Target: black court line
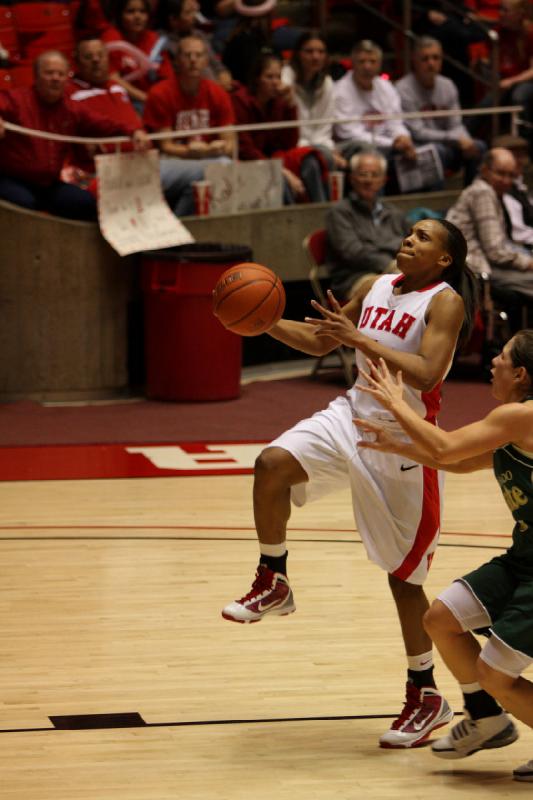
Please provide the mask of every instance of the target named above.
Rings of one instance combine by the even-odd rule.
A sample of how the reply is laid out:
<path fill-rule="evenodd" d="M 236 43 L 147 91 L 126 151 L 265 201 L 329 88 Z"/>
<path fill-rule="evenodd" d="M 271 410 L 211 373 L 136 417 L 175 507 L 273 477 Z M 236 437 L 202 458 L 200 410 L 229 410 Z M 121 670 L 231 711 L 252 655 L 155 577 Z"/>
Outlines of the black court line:
<path fill-rule="evenodd" d="M 398 713 L 392 714 L 335 715 L 333 715 L 244 719 L 200 720 L 147 723 L 137 714 L 139 718 L 138 724 L 118 724 L 114 726 L 109 724 L 109 720 L 105 720 L 105 724 L 100 725 L 94 724 L 94 718 L 100 717 L 107 718 L 115 715 L 78 715 L 75 719 L 79 720 L 83 716 L 87 717 L 87 725 L 82 727 L 78 724 L 71 728 L 63 726 L 7 729 L 0 729 L 0 734 L 16 733 L 55 732 L 69 730 L 105 730 L 121 728 L 178 728 L 227 725 L 247 725 L 281 723 L 302 722 L 343 721 L 361 721 L 379 719 L 397 719 Z M 455 716 L 461 716 L 463 712 L 457 712 Z M 49 719 L 61 719 L 51 717 Z"/>
<path fill-rule="evenodd" d="M 27 542 L 48 541 L 153 541 L 198 541 L 219 542 L 240 541 L 247 542 L 256 540 L 251 537 L 181 536 L 25 536 L 21 534 L 20 536 L 4 537 L 0 536 L 0 542 L 5 541 Z M 508 545 L 488 545 L 464 543 L 439 542 L 439 549 L 447 547 L 452 548 L 483 549 L 506 550 Z M 350 540 L 326 538 L 328 539 L 290 539 L 291 546 L 302 543 L 327 543 L 359 545 L 364 543 L 358 539 Z"/>

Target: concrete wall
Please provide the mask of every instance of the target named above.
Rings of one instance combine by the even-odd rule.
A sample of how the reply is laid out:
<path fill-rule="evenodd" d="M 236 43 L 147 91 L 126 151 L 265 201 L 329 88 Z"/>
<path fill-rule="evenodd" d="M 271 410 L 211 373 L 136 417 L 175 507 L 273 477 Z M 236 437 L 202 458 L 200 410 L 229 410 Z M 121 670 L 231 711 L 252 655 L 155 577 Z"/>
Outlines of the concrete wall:
<path fill-rule="evenodd" d="M 120 258 L 103 239 L 96 224 L 70 221 L 22 209 L 0 200 L 0 240 L 2 244 L 2 268 L 0 272 L 0 401 L 24 398 L 39 400 L 93 399 L 116 396 L 127 391 L 127 304 L 134 295 L 136 264 L 133 258 Z M 307 234 L 323 226 L 328 204 L 302 205 L 238 215 L 184 219 L 185 223 L 197 241 L 250 245 L 255 261 L 269 266 L 285 281 L 307 280 L 308 266 L 301 243 Z M 446 209 L 458 192 L 442 192 L 432 195 L 411 195 L 393 200 L 406 210 L 418 206 Z"/>
<path fill-rule="evenodd" d="M 303 204 L 265 211 L 252 211 L 245 215 L 240 214 L 183 219 L 184 224 L 198 241 L 207 241 L 250 245 L 255 261 L 270 267 L 284 280 L 304 280 L 308 278 L 309 268 L 302 246 L 303 239 L 315 229 L 324 227 L 325 214 L 331 204 Z M 444 191 L 436 193 L 421 195 L 415 194 L 389 199 L 406 212 L 420 206 L 429 207 L 435 210 L 445 210 L 455 201 L 458 191 Z"/>
<path fill-rule="evenodd" d="M 40 400 L 92 399 L 112 396 L 127 390 L 127 306 L 130 289 L 131 260 L 120 258 L 102 238 L 96 224 L 68 221 L 20 209 L 2 201 L 0 205 L 0 240 L 2 244 L 2 267 L 0 271 L 0 401 L 24 398 Z"/>

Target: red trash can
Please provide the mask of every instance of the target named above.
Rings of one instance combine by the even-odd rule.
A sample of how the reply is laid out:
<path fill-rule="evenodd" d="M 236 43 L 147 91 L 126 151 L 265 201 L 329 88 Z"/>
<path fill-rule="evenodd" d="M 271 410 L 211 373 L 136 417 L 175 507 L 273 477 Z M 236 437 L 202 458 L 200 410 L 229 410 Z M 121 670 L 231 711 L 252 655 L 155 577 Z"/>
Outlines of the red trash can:
<path fill-rule="evenodd" d="M 223 272 L 235 264 L 252 260 L 252 252 L 247 246 L 204 243 L 194 243 L 171 248 L 142 253 L 142 279 L 144 299 L 145 333 L 146 396 L 153 399 L 180 401 L 209 401 L 233 399 L 239 396 L 242 356 L 242 338 L 226 330 L 212 313 L 212 291 Z"/>

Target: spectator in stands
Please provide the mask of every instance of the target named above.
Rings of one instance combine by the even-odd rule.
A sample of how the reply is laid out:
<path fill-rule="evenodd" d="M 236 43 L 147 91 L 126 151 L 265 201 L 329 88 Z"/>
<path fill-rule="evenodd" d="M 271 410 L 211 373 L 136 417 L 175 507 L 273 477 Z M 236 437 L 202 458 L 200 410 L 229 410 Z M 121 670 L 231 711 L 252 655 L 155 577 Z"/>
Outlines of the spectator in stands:
<path fill-rule="evenodd" d="M 431 143 L 435 145 L 444 169 L 454 171 L 464 167 L 464 185 L 469 185 L 475 176 L 481 159 L 486 150 L 484 142 L 472 139 L 462 122 L 457 88 L 451 80 L 441 75 L 442 63 L 442 46 L 437 40 L 430 37 L 421 37 L 415 42 L 412 61 L 413 70 L 396 83 L 396 88 L 400 96 L 403 112 L 420 112 L 436 110 L 456 110 L 458 114 L 448 117 L 428 117 L 416 119 L 407 119 L 405 123 L 410 132 L 414 142 L 421 145 Z"/>
<path fill-rule="evenodd" d="M 480 103 L 481 108 L 496 105 L 523 105 L 521 117 L 528 124 L 521 128 L 522 135 L 530 141 L 530 149 L 533 149 L 533 133 L 530 127 L 533 123 L 533 26 L 530 19 L 531 9 L 528 0 L 501 0 L 499 25 L 495 26 L 499 36 L 499 51 L 500 95 L 497 99 L 490 91 Z M 467 127 L 474 132 L 479 130 L 486 121 L 486 117 L 471 117 L 467 122 Z"/>
<path fill-rule="evenodd" d="M 67 83 L 66 92 L 72 103 L 135 129 L 143 129 L 143 123 L 131 102 L 126 90 L 109 76 L 109 61 L 107 49 L 99 38 L 88 38 L 78 42 L 75 53 L 76 74 L 74 78 Z M 115 151 L 115 145 L 104 145 L 89 148 L 82 145 L 74 145 L 68 163 L 74 169 L 68 171 L 72 181 L 77 180 L 84 184 L 93 177 L 96 171 L 93 156 L 99 153 L 111 153 Z M 126 146 L 121 149 L 130 149 Z"/>
<path fill-rule="evenodd" d="M 159 53 L 168 52 L 173 61 L 175 58 L 178 44 L 180 39 L 193 34 L 203 39 L 208 55 L 208 67 L 204 76 L 212 80 L 218 81 L 222 87 L 229 91 L 231 89 L 232 79 L 230 73 L 215 53 L 211 45 L 209 37 L 196 25 L 197 15 L 199 8 L 198 0 L 167 0 L 162 11 L 163 17 L 162 22 L 164 30 L 157 45 Z"/>
<path fill-rule="evenodd" d="M 180 40 L 176 56 L 176 75 L 157 84 L 149 91 L 144 113 L 144 123 L 151 132 L 191 131 L 188 137 L 161 139 L 159 144 L 162 155 L 161 164 L 161 174 L 163 189 L 167 200 L 178 217 L 194 213 L 194 204 L 191 182 L 204 179 L 205 165 L 211 161 L 229 161 L 235 150 L 235 137 L 233 132 L 218 132 L 214 134 L 194 134 L 195 129 L 229 126 L 234 123 L 234 113 L 228 93 L 217 83 L 203 77 L 208 59 L 205 42 L 195 34 Z"/>
<path fill-rule="evenodd" d="M 444 75 L 452 80 L 458 88 L 460 96 L 460 103 L 463 108 L 471 108 L 475 102 L 475 84 L 473 78 L 466 73 L 470 66 L 470 45 L 488 41 L 488 28 L 477 15 L 463 3 L 457 2 L 452 3 L 447 0 L 418 0 L 413 6 L 415 12 L 413 26 L 418 36 L 426 35 L 436 39 L 441 43 L 444 53 L 451 58 L 445 61 L 443 69 Z"/>
<path fill-rule="evenodd" d="M 69 143 L 38 138 L 8 131 L 4 126 L 4 120 L 27 128 L 76 136 L 103 137 L 123 134 L 131 136 L 135 149 L 145 149 L 150 145 L 146 135 L 137 125 L 114 119 L 72 103 L 65 95 L 69 66 L 65 57 L 57 51 L 46 51 L 37 58 L 34 65 L 35 79 L 33 86 L 8 90 L 0 94 L 0 197 L 24 208 L 44 210 L 56 215 L 73 219 L 96 219 L 96 201 L 92 194 L 76 186 L 60 181 L 60 173 L 70 148 Z"/>
<path fill-rule="evenodd" d="M 533 248 L 533 198 L 524 180 L 524 172 L 529 162 L 529 148 L 528 141 L 521 137 L 509 134 L 497 137 L 492 141 L 493 147 L 502 147 L 512 151 L 516 164 L 516 176 L 511 188 L 503 196 L 504 211 L 509 235 L 513 242 Z"/>
<path fill-rule="evenodd" d="M 327 73 L 327 45 L 323 36 L 317 31 L 307 31 L 299 38 L 290 63 L 282 67 L 282 83 L 293 87 L 295 101 L 301 123 L 298 146 L 312 146 L 320 150 L 326 159 L 329 169 L 345 169 L 347 165 L 346 159 L 338 152 L 333 141 L 333 123 L 307 124 L 320 119 L 333 119 L 335 110 L 333 80 Z"/>
<path fill-rule="evenodd" d="M 498 30 L 500 41 L 500 89 L 502 93 L 500 100 L 502 104 L 523 105 L 522 119 L 531 125 L 533 124 L 533 26 L 531 22 L 531 6 L 528 0 L 501 0 L 500 13 L 500 19 Z M 529 126 L 524 126 L 522 130 L 529 140 L 531 148 L 533 141 L 533 132 Z"/>
<path fill-rule="evenodd" d="M 366 150 L 351 157 L 349 178 L 351 190 L 348 196 L 337 203 L 326 214 L 327 244 L 326 258 L 331 277 L 332 289 L 338 298 L 349 299 L 359 290 L 363 291 L 365 282 L 379 274 L 396 271 L 395 256 L 402 240 L 410 226 L 403 214 L 392 205 L 381 201 L 379 194 L 385 182 L 387 170 L 387 160 L 378 151 Z"/>
<path fill-rule="evenodd" d="M 115 18 L 115 27 L 108 28 L 101 37 L 110 50 L 110 60 L 111 78 L 116 81 L 125 88 L 137 109 L 141 113 L 150 87 L 162 78 L 170 77 L 172 70 L 168 56 L 164 55 L 158 60 L 157 44 L 159 40 L 158 34 L 149 28 L 151 9 L 149 0 L 118 0 Z"/>
<path fill-rule="evenodd" d="M 401 114 L 400 98 L 395 88 L 389 81 L 379 77 L 382 63 L 382 49 L 371 40 L 363 40 L 355 44 L 351 52 L 352 70 L 348 71 L 335 85 L 335 116 L 339 121 L 335 126 L 335 134 L 340 143 L 339 149 L 343 156 L 348 159 L 355 153 L 369 145 L 375 147 L 388 159 L 394 154 L 399 154 L 410 161 L 416 161 L 416 151 L 408 130 L 400 119 L 368 122 L 363 121 L 341 122 L 343 118 L 362 117 L 378 114 Z"/>
<path fill-rule="evenodd" d="M 468 243 L 468 259 L 470 267 L 477 273 L 486 273 L 490 275 L 492 288 L 505 299 L 506 294 L 510 296 L 506 309 L 515 328 L 521 325 L 516 313 L 516 298 L 533 298 L 533 257 L 530 250 L 512 243 L 508 235 L 502 203 L 502 198 L 511 188 L 516 175 L 516 162 L 512 153 L 504 148 L 493 148 L 484 156 L 479 175 L 470 186 L 464 189 L 457 201 L 448 212 L 447 218 L 461 229 Z"/>
<path fill-rule="evenodd" d="M 283 161 L 284 203 L 307 199 L 315 203 L 327 201 L 327 169 L 320 152 L 311 147 L 298 147 L 299 131 L 297 126 L 284 128 L 243 132 L 239 134 L 239 159 L 244 160 L 262 160 L 276 157 Z M 241 125 L 273 122 L 292 121 L 297 120 L 297 108 L 292 88 L 281 83 L 281 62 L 278 56 L 268 52 L 260 55 L 250 73 L 248 85 L 242 86 L 232 94 L 232 98 L 237 124 Z"/>

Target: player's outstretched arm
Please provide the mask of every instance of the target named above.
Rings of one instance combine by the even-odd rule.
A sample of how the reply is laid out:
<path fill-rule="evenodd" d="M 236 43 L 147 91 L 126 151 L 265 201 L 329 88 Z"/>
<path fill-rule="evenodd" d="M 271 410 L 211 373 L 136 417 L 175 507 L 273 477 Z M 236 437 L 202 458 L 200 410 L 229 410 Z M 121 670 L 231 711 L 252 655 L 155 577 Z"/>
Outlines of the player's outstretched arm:
<path fill-rule="evenodd" d="M 509 403 L 501 406 L 492 411 L 483 419 L 450 432 L 446 432 L 422 419 L 402 398 L 403 388 L 401 375 L 394 378 L 390 373 L 384 359 L 380 359 L 377 366 L 368 359 L 369 373 L 363 373 L 368 385 L 359 388 L 372 395 L 386 408 L 391 411 L 406 433 L 437 463 L 443 465 L 492 453 L 495 449 L 512 441 L 520 442 L 531 426 L 532 417 L 531 410 L 521 403 Z"/>
<path fill-rule="evenodd" d="M 467 473 L 492 467 L 492 452 L 487 452 L 477 456 L 446 464 L 431 457 L 430 453 L 419 444 L 396 437 L 382 424 L 365 419 L 355 418 L 353 423 L 361 430 L 374 436 L 374 440 L 358 441 L 358 447 L 396 454 L 429 467 L 455 473 Z"/>

